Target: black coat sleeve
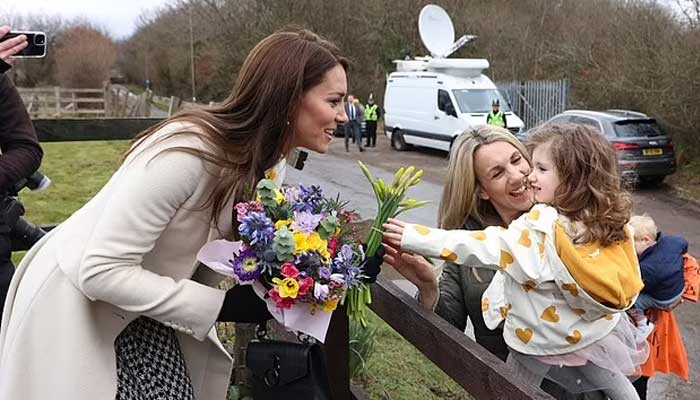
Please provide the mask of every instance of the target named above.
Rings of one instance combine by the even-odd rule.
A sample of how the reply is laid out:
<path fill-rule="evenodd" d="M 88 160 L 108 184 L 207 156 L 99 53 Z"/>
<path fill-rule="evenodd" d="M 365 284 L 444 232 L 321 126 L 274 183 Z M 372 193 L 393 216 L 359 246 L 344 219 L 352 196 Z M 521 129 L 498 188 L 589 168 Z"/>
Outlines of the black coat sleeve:
<path fill-rule="evenodd" d="M 0 74 L 0 149 L 2 153 L 0 157 L 0 192 L 7 192 L 17 181 L 29 176 L 39 168 L 43 156 L 43 152 L 40 146 L 33 126 L 29 116 L 18 92 L 11 80 L 4 74 Z"/>

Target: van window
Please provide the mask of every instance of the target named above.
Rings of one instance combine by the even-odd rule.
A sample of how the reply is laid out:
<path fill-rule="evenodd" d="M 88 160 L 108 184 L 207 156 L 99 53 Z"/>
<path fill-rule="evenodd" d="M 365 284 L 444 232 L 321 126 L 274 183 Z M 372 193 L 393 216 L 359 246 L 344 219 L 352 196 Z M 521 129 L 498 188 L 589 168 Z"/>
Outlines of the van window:
<path fill-rule="evenodd" d="M 444 112 L 446 112 L 446 111 L 448 104 L 452 104 L 451 100 L 448 93 L 444 90 L 439 89 L 438 92 L 437 103 L 438 101 L 438 109 Z"/>
<path fill-rule="evenodd" d="M 661 136 L 663 134 L 659 127 L 654 119 L 647 119 L 645 120 L 624 120 L 615 122 L 613 126 L 616 134 L 619 137 L 644 137 Z"/>
<path fill-rule="evenodd" d="M 500 110 L 504 112 L 511 112 L 511 108 L 507 101 L 503 98 L 498 90 L 492 89 L 455 89 L 453 93 L 460 109 L 462 113 L 489 113 L 492 108 L 492 102 L 498 98 L 500 105 Z"/>

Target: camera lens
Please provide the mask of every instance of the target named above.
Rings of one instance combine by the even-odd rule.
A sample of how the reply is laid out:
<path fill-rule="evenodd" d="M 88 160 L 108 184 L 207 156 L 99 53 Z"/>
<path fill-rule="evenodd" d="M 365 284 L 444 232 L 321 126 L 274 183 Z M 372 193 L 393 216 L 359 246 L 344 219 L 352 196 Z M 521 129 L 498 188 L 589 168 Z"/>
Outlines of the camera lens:
<path fill-rule="evenodd" d="M 34 36 L 34 44 L 39 46 L 43 46 L 45 44 L 46 40 L 46 36 L 43 34 L 39 34 Z"/>

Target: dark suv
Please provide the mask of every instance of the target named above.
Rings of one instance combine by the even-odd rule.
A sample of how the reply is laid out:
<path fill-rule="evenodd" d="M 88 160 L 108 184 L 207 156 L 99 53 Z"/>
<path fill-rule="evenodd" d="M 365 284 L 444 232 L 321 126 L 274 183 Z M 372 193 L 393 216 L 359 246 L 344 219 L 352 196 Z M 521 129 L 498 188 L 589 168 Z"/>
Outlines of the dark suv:
<path fill-rule="evenodd" d="M 587 125 L 595 128 L 602 132 L 611 143 L 616 151 L 619 161 L 620 171 L 625 179 L 636 182 L 640 181 L 652 184 L 660 184 L 666 176 L 675 172 L 676 168 L 675 154 L 671 139 L 664 134 L 654 119 L 642 113 L 624 110 L 609 110 L 600 112 L 579 110 L 568 110 L 549 119 L 546 123 L 571 123 Z"/>

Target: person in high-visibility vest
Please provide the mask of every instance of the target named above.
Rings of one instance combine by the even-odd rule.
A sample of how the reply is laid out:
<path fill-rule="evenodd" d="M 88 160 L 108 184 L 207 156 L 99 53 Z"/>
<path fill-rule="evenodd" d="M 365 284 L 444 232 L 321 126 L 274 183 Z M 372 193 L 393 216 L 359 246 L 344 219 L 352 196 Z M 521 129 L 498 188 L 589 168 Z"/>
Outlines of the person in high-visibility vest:
<path fill-rule="evenodd" d="M 365 125 L 367 134 L 366 147 L 376 147 L 376 136 L 377 122 L 379 117 L 380 111 L 378 105 L 374 103 L 373 94 L 369 94 L 368 102 L 364 109 L 364 113 Z"/>
<path fill-rule="evenodd" d="M 487 119 L 486 121 L 487 125 L 491 125 L 504 128 L 507 128 L 506 116 L 500 109 L 500 104 L 498 98 L 492 102 L 492 111 L 487 115 Z"/>

